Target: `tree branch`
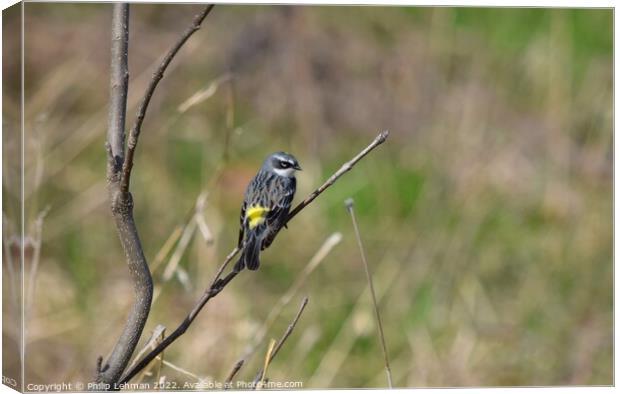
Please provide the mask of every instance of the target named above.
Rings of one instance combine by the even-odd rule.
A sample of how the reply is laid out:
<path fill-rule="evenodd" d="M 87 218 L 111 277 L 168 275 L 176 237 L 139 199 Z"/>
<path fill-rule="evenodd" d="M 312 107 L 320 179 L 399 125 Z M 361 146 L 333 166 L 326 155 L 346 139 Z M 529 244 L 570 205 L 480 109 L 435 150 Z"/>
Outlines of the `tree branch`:
<path fill-rule="evenodd" d="M 183 335 L 208 301 L 221 292 L 224 288 L 238 273 L 234 271 L 230 272 L 227 276 L 222 279 L 220 277 L 226 267 L 230 262 L 239 252 L 240 248 L 236 247 L 228 255 L 218 270 L 212 283 L 203 294 L 194 307 L 180 325 L 154 349 L 141 360 L 122 377 L 119 383 L 122 384 L 127 382 L 133 377 L 160 353 L 164 350 L 179 337 Z M 303 209 L 307 206 L 319 195 L 332 185 L 345 173 L 352 169 L 354 165 L 387 139 L 389 132 L 384 130 L 373 140 L 374 141 L 352 159 L 346 163 L 322 185 L 312 193 L 289 214 L 287 223 Z"/>
<path fill-rule="evenodd" d="M 112 211 L 120 240 L 125 253 L 127 263 L 134 288 L 135 299 L 124 328 L 106 363 L 100 357 L 97 362 L 97 382 L 112 385 L 119 379 L 127 365 L 140 337 L 149 314 L 153 290 L 152 280 L 133 217 L 133 201 L 128 191 L 122 192 L 120 185 L 124 146 L 124 133 L 128 84 L 128 39 L 129 5 L 125 3 L 115 3 L 113 7 L 112 28 L 111 65 L 109 121 L 106 146 L 108 158 L 107 175 L 109 197 Z"/>
<path fill-rule="evenodd" d="M 100 357 L 97 362 L 97 382 L 107 384 L 105 388 L 118 389 L 116 385 L 128 364 L 144 328 L 151 306 L 153 291 L 152 279 L 133 217 L 133 200 L 129 190 L 129 180 L 133 164 L 133 159 L 143 121 L 152 96 L 167 67 L 189 37 L 199 29 L 203 21 L 212 9 L 214 5 L 209 5 L 200 13 L 195 16 L 192 24 L 168 52 L 154 74 L 139 106 L 135 122 L 127 140 L 127 151 L 125 155 L 125 127 L 128 84 L 128 58 L 129 4 L 116 3 L 113 7 L 111 61 L 110 98 L 109 123 L 106 147 L 108 158 L 107 172 L 108 190 L 112 211 L 121 243 L 123 247 L 134 287 L 135 299 L 124 329 L 106 363 Z"/>
<path fill-rule="evenodd" d="M 163 78 L 165 71 L 175 56 L 191 35 L 200 29 L 202 23 L 208 14 L 209 14 L 215 5 L 209 5 L 201 12 L 194 17 L 192 25 L 185 31 L 164 57 L 158 68 L 154 73 L 141 102 L 138 109 L 136 118 L 128 137 L 126 161 L 124 161 L 121 188 L 122 192 L 127 192 L 129 188 L 130 178 L 133 165 L 133 160 L 142 125 L 148 106 L 159 81 Z"/>
<path fill-rule="evenodd" d="M 389 137 L 389 130 L 385 130 L 375 137 L 373 142 L 352 159 L 341 166 L 341 168 L 335 173 L 320 187 L 313 192 L 301 203 L 289 213 L 286 223 L 287 223 L 303 209 L 308 205 L 326 189 L 335 183 L 337 179 L 341 177 L 345 173 L 351 170 L 356 163 L 358 162 L 374 149 L 381 144 Z"/>
<path fill-rule="evenodd" d="M 124 156 L 125 127 L 129 72 L 128 71 L 128 42 L 129 4 L 117 4 L 113 6 L 112 25 L 111 50 L 110 104 L 108 122 L 107 141 L 114 160 L 113 164 L 122 164 Z M 113 171 L 114 175 L 118 171 Z"/>

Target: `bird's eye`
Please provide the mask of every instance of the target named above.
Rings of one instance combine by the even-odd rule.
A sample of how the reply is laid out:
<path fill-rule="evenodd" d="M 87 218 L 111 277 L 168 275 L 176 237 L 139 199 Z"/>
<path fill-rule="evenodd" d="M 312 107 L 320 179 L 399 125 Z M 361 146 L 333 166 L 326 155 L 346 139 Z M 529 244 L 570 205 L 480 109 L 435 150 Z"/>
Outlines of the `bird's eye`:
<path fill-rule="evenodd" d="M 289 162 L 283 161 L 281 163 L 280 161 L 280 166 L 284 169 L 288 168 L 292 165 Z"/>

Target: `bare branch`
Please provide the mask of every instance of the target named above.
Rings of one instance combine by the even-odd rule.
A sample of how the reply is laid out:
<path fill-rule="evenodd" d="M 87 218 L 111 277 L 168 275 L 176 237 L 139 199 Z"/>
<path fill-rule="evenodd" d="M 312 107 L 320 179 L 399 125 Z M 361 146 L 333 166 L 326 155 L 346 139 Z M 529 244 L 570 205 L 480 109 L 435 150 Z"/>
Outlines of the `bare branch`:
<path fill-rule="evenodd" d="M 299 309 L 293 321 L 288 325 L 287 329 L 270 354 L 268 361 L 265 366 L 256 374 L 253 384 L 253 388 L 257 387 L 258 382 L 264 379 L 263 373 L 268 365 L 275 357 L 285 342 L 292 333 L 304 310 L 307 305 L 308 301 L 308 297 L 304 297 Z"/>
<path fill-rule="evenodd" d="M 326 189 L 335 183 L 337 179 L 341 177 L 345 173 L 351 170 L 353 166 L 379 145 L 381 145 L 389 137 L 389 131 L 385 130 L 378 135 L 377 136 L 372 143 L 351 160 L 342 165 L 340 169 L 335 173 L 322 185 L 312 193 L 289 213 L 286 223 L 287 223 L 303 209 L 308 205 Z"/>
<path fill-rule="evenodd" d="M 119 379 L 127 365 L 138 342 L 149 314 L 153 290 L 152 280 L 146 259 L 144 255 L 133 217 L 133 203 L 130 193 L 120 191 L 121 168 L 124 148 L 124 133 L 128 84 L 128 39 L 129 5 L 125 3 L 115 3 L 113 7 L 109 122 L 106 147 L 108 156 L 107 176 L 109 198 L 119 237 L 125 253 L 127 263 L 134 288 L 135 299 L 123 330 L 106 363 L 97 360 L 97 382 L 112 385 Z"/>
<path fill-rule="evenodd" d="M 240 251 L 240 247 L 235 247 L 225 259 L 223 263 L 218 270 L 213 281 L 180 325 L 153 350 L 149 353 L 123 376 L 119 382 L 121 384 L 126 383 L 133 377 L 161 352 L 165 349 L 179 337 L 184 334 L 198 314 L 209 300 L 213 298 L 223 290 L 238 273 L 234 271 L 230 272 L 227 276 L 222 279 L 220 277 L 227 266 Z M 353 166 L 370 152 L 385 141 L 389 135 L 389 131 L 383 131 L 374 140 L 374 141 L 351 160 L 345 164 L 335 173 L 320 187 L 310 194 L 303 202 L 299 204 L 289 216 L 287 222 L 308 205 L 320 194 L 333 184 L 345 173 L 350 170 Z"/>
<path fill-rule="evenodd" d="M 218 279 L 224 269 L 240 250 L 236 247 L 226 258 L 216 278 L 209 288 L 203 294 L 194 307 L 180 325 L 154 349 L 150 352 L 124 375 L 118 383 L 122 384 L 127 382 L 141 370 L 148 365 L 151 360 L 153 359 L 179 337 L 184 334 L 198 314 L 210 299 L 216 296 L 237 274 L 237 272 L 232 272 L 222 279 Z"/>
<path fill-rule="evenodd" d="M 383 352 L 384 362 L 389 388 L 392 389 L 393 387 L 391 371 L 387 349 L 384 334 L 383 328 L 376 297 L 374 287 L 362 241 L 354 211 L 354 203 L 352 198 L 350 198 L 345 201 L 346 210 L 350 213 L 355 234 L 359 248 L 369 287 L 374 308 L 380 342 Z"/>
<path fill-rule="evenodd" d="M 122 164 L 124 156 L 125 127 L 129 72 L 128 71 L 128 60 L 129 4 L 116 4 L 113 5 L 111 60 L 110 99 L 110 106 L 109 110 L 107 140 L 109 145 L 109 149 L 116 165 Z"/>
<path fill-rule="evenodd" d="M 128 364 L 138 342 L 149 314 L 153 295 L 153 286 L 151 274 L 145 257 L 133 216 L 133 200 L 128 188 L 135 150 L 143 121 L 151 98 L 166 69 L 176 54 L 191 35 L 199 29 L 204 19 L 212 11 L 213 5 L 209 5 L 200 13 L 195 16 L 192 24 L 164 57 L 153 76 L 140 104 L 135 122 L 127 141 L 127 152 L 125 156 L 125 129 L 128 83 L 128 58 L 129 4 L 115 3 L 113 7 L 112 32 L 110 98 L 109 124 L 106 147 L 108 158 L 107 175 L 109 196 L 118 234 L 123 247 L 134 287 L 135 299 L 124 329 L 106 363 L 98 360 L 97 367 L 97 382 L 107 384 L 103 388 L 118 389 L 118 382 Z"/>
<path fill-rule="evenodd" d="M 226 378 L 224 388 L 227 389 L 229 388 L 232 381 L 243 365 L 245 360 L 241 359 L 234 365 L 234 367 L 233 368 Z"/>
<path fill-rule="evenodd" d="M 298 292 L 312 272 L 314 271 L 330 252 L 342 239 L 342 233 L 336 232 L 328 237 L 324 243 L 311 259 L 289 288 L 280 298 L 269 313 L 262 325 L 256 332 L 253 338 L 244 351 L 241 360 L 247 360 L 254 352 L 259 344 L 262 342 L 271 326 L 276 320 L 285 306 L 287 306 L 292 299 Z"/>
<path fill-rule="evenodd" d="M 159 82 L 163 77 L 165 71 L 178 52 L 188 39 L 192 35 L 200 28 L 203 21 L 213 8 L 213 4 L 206 7 L 203 11 L 195 16 L 192 24 L 182 35 L 164 57 L 158 68 L 154 73 L 141 102 L 139 106 L 136 118 L 128 137 L 127 146 L 127 154 L 123 164 L 123 171 L 121 189 L 123 192 L 127 192 L 129 188 L 130 177 L 133 164 L 133 160 L 143 121 L 149 104 L 155 90 Z"/>

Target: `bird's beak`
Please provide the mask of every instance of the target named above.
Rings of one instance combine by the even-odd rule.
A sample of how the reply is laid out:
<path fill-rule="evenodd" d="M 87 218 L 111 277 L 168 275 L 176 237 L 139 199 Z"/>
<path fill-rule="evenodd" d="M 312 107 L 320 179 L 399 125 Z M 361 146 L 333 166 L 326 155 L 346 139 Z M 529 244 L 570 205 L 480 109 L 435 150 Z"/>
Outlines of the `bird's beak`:
<path fill-rule="evenodd" d="M 296 170 L 300 171 L 303 169 L 298 165 L 300 164 L 295 164 L 293 168 Z"/>

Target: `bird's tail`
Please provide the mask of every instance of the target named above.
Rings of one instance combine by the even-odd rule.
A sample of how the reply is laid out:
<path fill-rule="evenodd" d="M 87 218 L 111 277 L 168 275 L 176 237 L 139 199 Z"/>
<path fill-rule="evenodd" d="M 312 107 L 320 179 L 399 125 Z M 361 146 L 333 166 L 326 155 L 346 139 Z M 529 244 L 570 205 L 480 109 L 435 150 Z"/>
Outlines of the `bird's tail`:
<path fill-rule="evenodd" d="M 235 265 L 234 270 L 239 273 L 245 266 L 250 270 L 257 270 L 260 264 L 259 257 L 260 247 L 260 243 L 257 238 L 256 235 L 250 232 L 247 238 L 240 258 Z"/>

